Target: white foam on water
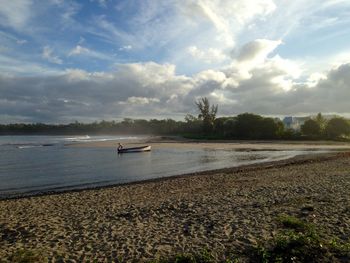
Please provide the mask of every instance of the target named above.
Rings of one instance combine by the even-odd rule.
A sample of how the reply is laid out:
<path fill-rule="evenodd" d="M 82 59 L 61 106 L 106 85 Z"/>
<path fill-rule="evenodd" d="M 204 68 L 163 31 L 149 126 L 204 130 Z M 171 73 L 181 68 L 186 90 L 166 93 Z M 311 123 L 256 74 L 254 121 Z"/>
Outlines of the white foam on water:
<path fill-rule="evenodd" d="M 87 135 L 83 136 L 79 136 L 73 137 L 64 138 L 64 140 L 71 141 L 84 141 L 90 139 L 91 137 Z"/>
<path fill-rule="evenodd" d="M 43 147 L 43 145 L 20 145 L 22 146 L 17 146 L 18 149 L 25 149 L 32 148 Z"/>

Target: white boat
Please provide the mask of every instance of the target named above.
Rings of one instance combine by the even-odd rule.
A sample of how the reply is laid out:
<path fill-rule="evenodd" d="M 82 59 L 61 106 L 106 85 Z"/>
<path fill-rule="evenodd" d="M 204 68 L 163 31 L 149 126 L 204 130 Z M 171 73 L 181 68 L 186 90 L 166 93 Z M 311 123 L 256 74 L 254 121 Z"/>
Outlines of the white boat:
<path fill-rule="evenodd" d="M 140 152 L 144 152 L 151 151 L 151 146 L 147 145 L 149 146 L 142 146 L 138 147 L 126 148 L 117 149 L 118 153 L 129 153 Z"/>

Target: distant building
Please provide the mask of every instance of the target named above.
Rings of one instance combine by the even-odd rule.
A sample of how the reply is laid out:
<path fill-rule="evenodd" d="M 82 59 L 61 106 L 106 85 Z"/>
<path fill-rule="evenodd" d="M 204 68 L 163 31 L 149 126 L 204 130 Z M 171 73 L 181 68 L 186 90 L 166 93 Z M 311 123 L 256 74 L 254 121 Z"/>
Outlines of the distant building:
<path fill-rule="evenodd" d="M 297 131 L 299 131 L 301 127 L 301 125 L 303 125 L 306 120 L 310 118 L 311 117 L 296 117 L 288 116 L 283 119 L 283 123 L 286 129 L 291 129 Z"/>

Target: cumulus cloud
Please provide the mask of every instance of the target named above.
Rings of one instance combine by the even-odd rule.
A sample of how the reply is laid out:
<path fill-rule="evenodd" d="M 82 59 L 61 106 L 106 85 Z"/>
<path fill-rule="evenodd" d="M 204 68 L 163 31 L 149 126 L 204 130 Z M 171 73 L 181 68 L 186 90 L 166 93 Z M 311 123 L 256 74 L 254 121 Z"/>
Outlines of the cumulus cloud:
<path fill-rule="evenodd" d="M 278 55 L 270 56 L 273 52 L 281 43 L 281 41 L 276 41 L 264 39 L 258 39 L 253 41 L 252 41 L 245 44 L 235 52 L 232 53 L 232 61 L 231 65 L 223 70 L 228 77 L 228 78 L 225 82 L 225 87 L 229 89 L 236 88 L 239 86 L 242 81 L 252 79 L 254 75 L 261 74 L 261 72 L 267 72 L 267 81 L 272 82 L 276 88 L 287 90 L 292 88 L 294 81 L 301 76 L 302 70 L 299 64 L 290 60 L 282 58 Z"/>
<path fill-rule="evenodd" d="M 182 108 L 175 108 L 179 105 L 173 94 L 175 94 L 180 98 L 186 94 L 191 85 L 191 80 L 184 76 L 175 75 L 175 65 L 150 63 L 138 64 L 132 64 L 120 65 L 115 72 L 88 72 L 76 69 L 70 69 L 57 76 L 38 76 L 28 77 L 0 76 L 0 92 L 3 96 L 0 108 L 4 115 L 17 115 L 21 111 L 23 119 L 31 117 L 33 121 L 73 121 L 72 116 L 80 120 L 93 119 L 108 119 L 129 116 L 147 115 L 154 116 L 171 112 L 182 112 Z M 170 98 L 174 107 L 168 107 L 172 103 L 166 104 Z"/>
<path fill-rule="evenodd" d="M 350 63 L 331 70 L 311 89 L 306 82 L 302 84 L 294 82 L 290 79 L 291 89 L 285 90 L 275 81 L 276 77 L 285 77 L 289 74 L 280 69 L 277 64 L 267 62 L 264 67 L 259 66 L 251 70 L 251 77 L 246 79 L 235 79 L 235 75 L 230 75 L 224 71 L 207 70 L 190 77 L 176 74 L 175 65 L 150 62 L 119 65 L 114 72 L 88 72 L 76 69 L 71 69 L 55 76 L 41 76 L 23 77 L 4 75 L 0 76 L 0 91 L 2 95 L 0 105 L 1 116 L 12 116 L 13 121 L 24 120 L 58 122 L 72 121 L 76 119 L 81 120 L 114 119 L 118 118 L 146 116 L 150 117 L 161 116 L 165 117 L 183 116 L 187 113 L 196 113 L 194 101 L 202 96 L 206 96 L 214 103 L 219 103 L 219 113 L 231 115 L 247 111 L 271 115 L 278 114 L 296 114 L 312 112 L 329 112 L 348 113 L 348 102 L 350 98 L 350 92 L 348 88 L 350 84 Z M 229 84 L 236 80 L 235 87 Z"/>

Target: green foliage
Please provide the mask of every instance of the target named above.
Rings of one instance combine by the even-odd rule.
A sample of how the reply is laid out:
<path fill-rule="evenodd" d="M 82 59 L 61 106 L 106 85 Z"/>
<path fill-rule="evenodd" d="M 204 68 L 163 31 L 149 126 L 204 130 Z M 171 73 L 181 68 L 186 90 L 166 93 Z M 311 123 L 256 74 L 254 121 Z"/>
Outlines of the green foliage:
<path fill-rule="evenodd" d="M 313 231 L 313 229 L 311 225 L 303 221 L 302 220 L 292 216 L 283 215 L 279 217 L 278 216 L 278 220 L 285 228 L 294 229 L 300 231 Z"/>
<path fill-rule="evenodd" d="M 315 119 L 315 120 L 318 124 L 320 127 L 320 128 L 322 132 L 325 128 L 325 124 L 326 126 L 327 121 L 322 115 L 321 113 L 318 113 Z"/>
<path fill-rule="evenodd" d="M 238 263 L 238 259 L 236 257 L 232 256 L 226 256 L 222 258 L 224 259 L 219 260 L 214 257 L 211 252 L 205 249 L 198 253 L 187 253 L 179 254 L 173 257 L 160 259 L 156 260 L 150 261 L 150 263 Z"/>
<path fill-rule="evenodd" d="M 265 118 L 259 115 L 248 113 L 244 113 L 236 116 L 235 129 L 235 133 L 237 138 L 248 139 L 274 139 L 278 138 L 278 137 L 281 132 L 281 125 L 280 121 L 276 121 L 271 118 Z"/>
<path fill-rule="evenodd" d="M 320 136 L 322 131 L 321 132 L 321 127 L 319 123 L 315 120 L 311 119 L 307 120 L 305 122 L 301 127 L 301 131 L 302 133 L 303 134 L 310 137 L 318 137 Z"/>
<path fill-rule="evenodd" d="M 330 250 L 334 253 L 337 253 L 337 256 L 340 257 L 346 258 L 350 260 L 350 242 L 345 243 L 341 243 L 337 238 L 333 238 L 329 243 Z"/>
<path fill-rule="evenodd" d="M 153 263 L 214 263 L 216 262 L 214 256 L 207 250 L 203 250 L 199 253 L 189 253 L 179 254 L 171 258 L 166 259 L 162 259 L 151 261 Z"/>
<path fill-rule="evenodd" d="M 260 131 L 260 124 L 263 118 L 261 116 L 254 114 L 247 113 L 243 113 L 243 114 L 238 115 L 236 119 L 236 129 L 237 137 L 247 139 L 259 139 Z"/>
<path fill-rule="evenodd" d="M 203 121 L 190 114 L 187 114 L 185 117 L 185 122 L 184 129 L 187 134 L 197 134 L 202 132 L 202 126 Z"/>
<path fill-rule="evenodd" d="M 267 118 L 259 115 L 248 113 L 239 114 L 235 117 L 224 117 L 216 118 L 218 105 L 210 105 L 208 98 L 201 98 L 196 104 L 200 112 L 198 117 L 188 114 L 185 117 L 185 121 L 177 121 L 170 119 L 165 119 L 161 120 L 155 119 L 147 120 L 126 118 L 119 122 L 103 120 L 99 122 L 89 123 L 82 123 L 76 122 L 68 124 L 57 124 L 57 125 L 38 123 L 28 124 L 19 123 L 15 124 L 0 125 L 0 135 L 35 134 L 53 134 L 57 135 L 86 134 L 90 135 L 99 134 L 122 134 L 183 135 L 187 138 L 198 139 L 251 139 L 249 140 L 282 139 L 290 140 L 313 139 L 350 140 L 350 125 L 349 121 L 338 117 L 327 121 L 320 112 L 315 119 L 308 119 L 301 127 L 301 132 L 290 129 L 285 129 L 283 124 L 279 119 Z"/>
<path fill-rule="evenodd" d="M 236 118 L 228 118 L 224 121 L 223 126 L 224 132 L 223 130 L 224 137 L 231 138 L 237 137 L 236 136 Z"/>
<path fill-rule="evenodd" d="M 20 249 L 13 253 L 9 258 L 10 262 L 17 263 L 40 263 L 47 262 L 47 259 L 38 251 L 31 250 L 25 249 Z"/>
<path fill-rule="evenodd" d="M 313 225 L 294 217 L 288 216 L 280 216 L 278 219 L 283 228 L 273 240 L 271 245 L 267 246 L 263 246 L 261 245 L 255 248 L 255 254 L 254 261 L 261 262 L 333 262 L 340 258 L 347 260 L 350 260 L 350 246 L 343 244 L 341 245 L 334 240 L 330 241 L 324 238 L 318 233 Z"/>
<path fill-rule="evenodd" d="M 263 118 L 261 121 L 260 134 L 261 138 L 266 139 L 274 139 L 278 137 L 281 132 L 281 124 L 283 125 L 281 121 L 275 121 L 274 119 L 270 118 Z"/>
<path fill-rule="evenodd" d="M 332 119 L 327 123 L 325 128 L 325 132 L 328 137 L 329 138 L 333 139 L 338 138 L 342 136 L 349 135 L 350 133 L 350 125 L 348 121 L 343 118 L 341 118 L 337 117 Z"/>
<path fill-rule="evenodd" d="M 194 122 L 190 123 L 186 123 L 181 121 L 177 121 L 170 119 L 159 120 L 155 119 L 148 120 L 138 119 L 131 119 L 127 118 L 120 122 L 110 121 L 104 121 L 84 124 L 77 122 L 66 124 L 53 125 L 49 124 L 16 124 L 0 125 L 0 135 L 33 134 L 87 134 L 91 135 L 96 134 L 157 134 L 161 135 L 166 134 L 179 134 L 186 131 L 191 132 L 197 132 L 198 130 L 192 128 L 196 126 Z M 200 128 L 201 123 L 196 125 Z"/>
<path fill-rule="evenodd" d="M 287 129 L 283 131 L 281 137 L 282 139 L 291 140 L 296 140 L 301 138 L 301 134 L 297 131 L 292 129 Z"/>
<path fill-rule="evenodd" d="M 218 109 L 218 105 L 210 105 L 209 99 L 205 97 L 200 99 L 195 103 L 198 108 L 199 112 L 198 118 L 202 120 L 203 122 L 203 131 L 206 133 L 210 133 L 213 131 L 214 127 L 214 123 Z"/>

